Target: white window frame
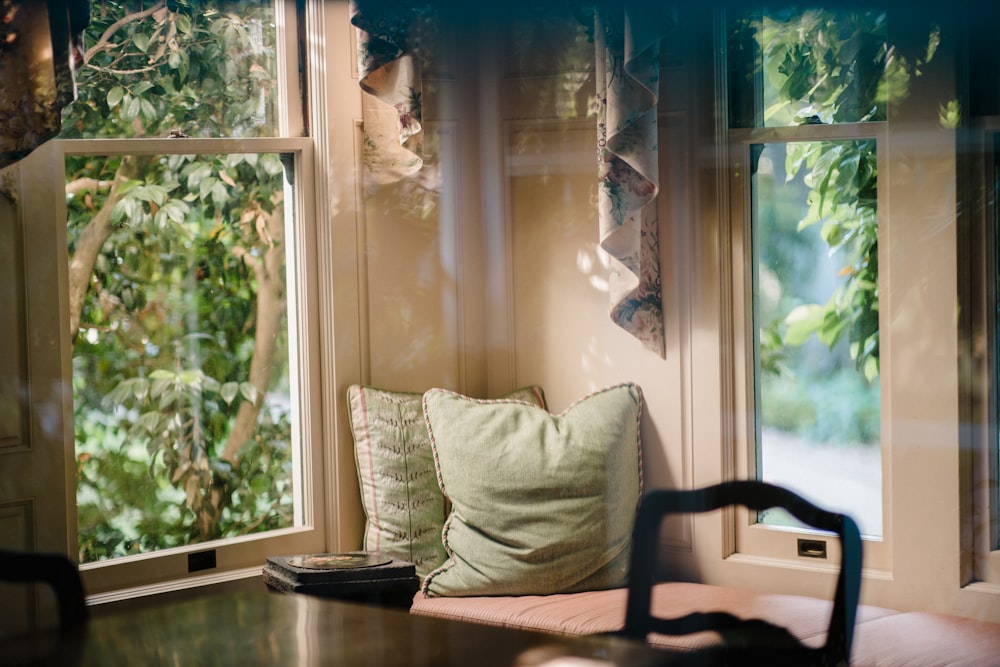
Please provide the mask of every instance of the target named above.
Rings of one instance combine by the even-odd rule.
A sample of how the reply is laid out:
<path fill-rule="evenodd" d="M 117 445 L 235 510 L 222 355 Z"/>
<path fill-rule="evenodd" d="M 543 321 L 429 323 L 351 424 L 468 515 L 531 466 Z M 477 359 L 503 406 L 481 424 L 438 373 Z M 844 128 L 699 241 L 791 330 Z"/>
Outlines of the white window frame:
<path fill-rule="evenodd" d="M 971 544 L 967 507 L 972 480 L 960 463 L 967 461 L 959 407 L 959 315 L 968 304 L 960 300 L 957 278 L 961 267 L 959 201 L 956 191 L 960 132 L 943 125 L 940 102 L 957 98 L 956 60 L 959 42 L 947 31 L 932 62 L 924 63 L 903 104 L 889 107 L 886 144 L 879 144 L 880 311 L 883 468 L 891 475 L 883 480 L 885 569 L 879 567 L 869 548 L 865 551 L 861 602 L 903 611 L 941 612 L 1000 621 L 1000 584 L 969 580 Z M 748 261 L 738 234 L 744 233 L 731 196 L 734 147 L 728 117 L 725 11 L 713 12 L 714 50 L 703 54 L 703 67 L 712 67 L 714 89 L 702 91 L 706 105 L 714 105 L 713 121 L 706 123 L 699 141 L 712 142 L 713 173 L 699 187 L 700 220 L 692 246 L 694 273 L 691 287 L 693 352 L 700 371 L 692 376 L 691 406 L 694 429 L 694 485 L 699 486 L 749 475 L 737 460 L 747 455 L 746 353 L 745 314 L 735 307 L 744 283 L 734 277 Z M 736 512 L 723 512 L 693 519 L 694 571 L 702 582 L 829 598 L 834 585 L 833 568 L 738 550 Z M 927 48 L 926 26 L 934 24 L 935 9 L 889 21 L 889 41 L 912 50 Z"/>
<path fill-rule="evenodd" d="M 66 203 L 62 191 L 66 156 L 131 154 L 142 155 L 252 153 L 282 153 L 294 155 L 295 182 L 289 207 L 295 212 L 289 236 L 295 239 L 293 264 L 297 268 L 289 280 L 290 320 L 298 339 L 289 351 L 296 356 L 299 400 L 296 431 L 302 447 L 296 462 L 296 527 L 190 545 L 80 565 L 80 569 L 89 604 L 99 604 L 170 591 L 259 576 L 268 555 L 311 553 L 327 551 L 331 526 L 337 522 L 328 515 L 325 492 L 329 468 L 325 450 L 331 412 L 324 405 L 323 387 L 332 375 L 328 366 L 321 363 L 325 320 L 328 316 L 328 289 L 321 282 L 329 259 L 319 251 L 324 230 L 317 224 L 318 204 L 325 198 L 316 171 L 317 159 L 312 138 L 306 137 L 299 57 L 317 57 L 317 52 L 300 51 L 298 14 L 295 0 L 275 0 L 279 67 L 285 82 L 278 105 L 281 110 L 277 137 L 261 138 L 110 139 L 53 140 L 45 152 L 46 160 L 31 162 L 38 179 L 52 189 L 48 196 L 33 196 L 29 217 L 51 226 L 61 262 L 68 262 L 66 235 Z M 216 567 L 201 571 L 189 572 L 189 555 L 214 550 Z M 76 499 L 72 494 L 67 498 L 68 542 L 73 550 L 77 544 Z M 311 3 L 307 12 L 314 25 L 323 12 L 322 3 Z M 323 79 L 315 76 L 309 81 L 313 94 L 324 94 Z M 308 38 L 313 46 L 323 41 L 322 27 Z M 65 294 L 67 274 L 59 271 L 60 289 Z M 71 457 L 67 457 L 69 479 L 75 478 Z M 63 417 L 71 423 L 73 418 L 71 409 Z M 70 387 L 71 377 L 63 380 Z"/>
<path fill-rule="evenodd" d="M 732 252 L 733 355 L 735 440 L 734 467 L 737 478 L 757 479 L 756 454 L 758 425 L 756 421 L 753 305 L 754 301 L 751 190 L 753 183 L 749 148 L 755 144 L 874 139 L 879 170 L 878 219 L 880 240 L 887 230 L 883 179 L 886 166 L 887 127 L 885 122 L 862 123 L 743 129 L 729 129 L 731 167 L 729 172 Z M 741 508 L 733 514 L 736 527 L 734 557 L 775 559 L 822 569 L 837 569 L 840 561 L 840 546 L 837 540 L 817 536 L 816 531 L 758 523 L 754 514 Z M 885 571 L 889 566 L 887 545 L 892 538 L 886 489 L 891 488 L 891 466 L 887 465 L 891 455 L 891 416 L 887 414 L 888 406 L 883 405 L 881 422 L 883 535 L 877 538 L 865 537 L 865 566 Z M 827 556 L 825 560 L 798 555 L 798 539 L 821 539 L 827 542 Z M 880 285 L 886 284 L 887 259 L 880 243 L 879 259 Z"/>

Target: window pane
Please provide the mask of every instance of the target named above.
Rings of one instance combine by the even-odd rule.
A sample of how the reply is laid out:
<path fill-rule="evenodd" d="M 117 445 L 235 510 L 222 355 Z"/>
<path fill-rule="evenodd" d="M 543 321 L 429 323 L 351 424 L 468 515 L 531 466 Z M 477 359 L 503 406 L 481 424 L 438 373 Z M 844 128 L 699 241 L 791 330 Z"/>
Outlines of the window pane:
<path fill-rule="evenodd" d="M 87 562 L 296 525 L 298 446 L 292 430 L 298 402 L 293 368 L 295 335 L 289 328 L 293 243 L 289 192 L 291 155 L 262 154 L 71 157 L 66 158 L 71 317 L 74 333 L 73 368 L 80 560 Z"/>
<path fill-rule="evenodd" d="M 993 341 L 993 357 L 997 363 L 992 380 L 994 385 L 993 394 L 998 403 L 994 414 L 1000 415 L 1000 332 L 1000 276 L 1000 131 L 992 136 L 992 151 L 990 155 L 992 162 L 992 192 L 989 209 L 992 214 L 992 234 L 986 237 L 992 240 L 993 252 L 988 254 L 994 275 L 994 287 L 992 294 L 994 298 L 995 318 L 992 329 Z M 989 510 L 992 519 L 989 536 L 989 549 L 1000 550 L 1000 427 L 994 423 L 992 431 L 995 439 L 991 451 L 987 453 L 988 482 L 994 490 L 994 497 L 989 500 L 993 505 Z"/>
<path fill-rule="evenodd" d="M 820 505 L 849 512 L 867 535 L 882 535 L 881 488 L 876 182 L 875 140 L 772 143 L 751 146 L 757 166 L 752 185 L 754 274 L 755 368 L 757 428 L 757 477 L 791 488 Z M 789 523 L 790 518 L 768 514 L 762 519 L 768 523 Z"/>
<path fill-rule="evenodd" d="M 92 21 L 85 34 L 86 60 L 77 71 L 78 99 L 64 111 L 62 138 L 194 136 L 199 137 L 233 137 L 274 136 L 278 134 L 276 31 L 272 3 L 267 0 L 179 3 L 172 2 L 150 12 L 153 3 L 134 1 L 94 3 Z"/>
<path fill-rule="evenodd" d="M 886 18 L 884 12 L 785 9 L 772 11 L 749 11 L 736 14 L 731 25 L 729 50 L 733 63 L 731 87 L 733 127 L 777 127 L 819 123 L 828 124 L 885 120 L 889 91 L 904 97 L 907 80 L 900 70 L 902 66 L 887 44 Z M 886 85 L 891 76 L 893 87 Z"/>

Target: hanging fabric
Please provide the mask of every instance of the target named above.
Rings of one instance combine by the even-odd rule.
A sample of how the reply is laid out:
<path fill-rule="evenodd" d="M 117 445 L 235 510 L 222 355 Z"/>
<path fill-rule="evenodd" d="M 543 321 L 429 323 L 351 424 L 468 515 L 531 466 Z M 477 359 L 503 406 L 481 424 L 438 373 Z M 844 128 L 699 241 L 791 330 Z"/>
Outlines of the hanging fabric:
<path fill-rule="evenodd" d="M 367 93 L 362 100 L 362 114 L 364 125 L 364 154 L 367 184 L 374 185 L 394 182 L 418 173 L 423 165 L 421 156 L 423 135 L 421 112 L 422 79 L 420 62 L 415 54 L 414 11 L 412 4 L 405 1 L 383 1 L 376 2 L 351 1 L 351 22 L 357 29 L 357 52 L 359 85 Z"/>
<path fill-rule="evenodd" d="M 671 21 L 670 10 L 635 1 L 631 3 L 599 3 L 596 13 L 595 35 L 598 112 L 599 213 L 600 245 L 608 254 L 610 263 L 610 318 L 661 357 L 665 354 L 659 257 L 657 206 L 658 182 L 657 109 L 659 93 L 660 41 Z"/>

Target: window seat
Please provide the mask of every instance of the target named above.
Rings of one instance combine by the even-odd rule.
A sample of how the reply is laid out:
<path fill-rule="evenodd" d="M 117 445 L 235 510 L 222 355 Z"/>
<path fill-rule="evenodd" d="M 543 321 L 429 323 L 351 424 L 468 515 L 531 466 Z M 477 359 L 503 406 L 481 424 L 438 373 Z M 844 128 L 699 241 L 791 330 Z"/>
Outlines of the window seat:
<path fill-rule="evenodd" d="M 996 664 L 1000 657 L 1000 624 L 925 612 L 901 612 L 862 604 L 858 609 L 851 664 L 858 666 L 931 665 L 938 667 L 949 665 L 977 666 Z M 532 629 L 570 635 L 599 634 L 618 630 L 623 626 L 627 593 L 626 588 L 543 596 L 492 597 L 427 597 L 418 591 L 410 613 L 503 626 Z M 819 646 L 824 640 L 832 602 L 803 596 L 768 593 L 696 583 L 671 582 L 656 585 L 653 596 L 653 613 L 662 616 L 681 616 L 694 611 L 724 610 L 744 618 L 759 618 L 784 627 L 806 644 Z M 684 649 L 703 647 L 712 641 L 710 633 L 675 637 L 655 635 L 648 639 L 652 645 Z"/>

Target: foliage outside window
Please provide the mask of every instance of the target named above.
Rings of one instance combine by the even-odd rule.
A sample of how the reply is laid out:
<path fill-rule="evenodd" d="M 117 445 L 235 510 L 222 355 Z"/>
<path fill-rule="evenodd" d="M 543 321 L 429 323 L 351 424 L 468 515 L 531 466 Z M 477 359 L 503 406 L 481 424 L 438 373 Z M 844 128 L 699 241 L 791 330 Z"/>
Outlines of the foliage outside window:
<path fill-rule="evenodd" d="M 292 153 L 252 150 L 252 137 L 279 136 L 274 8 L 267 1 L 207 2 L 191 0 L 180 2 L 95 2 L 76 102 L 64 114 L 62 139 L 135 139 L 176 137 L 178 151 L 149 155 L 138 142 L 110 143 L 97 155 L 91 142 L 84 153 L 65 141 L 69 243 L 80 559 L 86 562 L 290 526 L 294 524 L 293 429 L 294 388 L 291 382 L 287 260 L 294 238 L 288 238 Z M 185 137 L 251 138 L 241 143 L 213 142 L 211 152 L 185 152 Z"/>
<path fill-rule="evenodd" d="M 742 141 L 750 161 L 748 188 L 753 281 L 753 404 L 757 432 L 750 466 L 758 478 L 790 486 L 821 503 L 854 514 L 867 535 L 882 535 L 880 451 L 878 221 L 878 123 L 886 121 L 893 87 L 887 83 L 902 66 L 889 42 L 884 12 L 787 9 L 739 13 L 730 24 L 730 126 L 735 137 Z M 839 490 L 852 474 L 860 492 L 847 499 Z M 795 523 L 788 517 L 766 513 L 757 519 L 766 523 Z"/>
<path fill-rule="evenodd" d="M 886 14 L 874 11 L 787 10 L 739 17 L 733 24 L 731 48 L 746 61 L 753 52 L 760 61 L 734 75 L 737 85 L 757 81 L 758 94 L 750 109 L 737 110 L 732 120 L 735 126 L 783 127 L 885 121 L 890 93 L 900 88 L 889 84 L 906 78 L 906 68 L 886 40 Z M 781 321 L 761 323 L 760 344 L 761 367 L 764 372 L 781 373 L 786 346 L 800 346 L 813 335 L 831 348 L 846 338 L 854 363 L 869 381 L 878 376 L 879 365 L 877 255 L 877 163 L 874 142 L 843 142 L 815 141 L 789 144 L 784 171 L 789 182 L 801 175 L 808 190 L 808 211 L 799 222 L 800 231 L 816 224 L 831 256 L 839 257 L 843 282 L 825 303 L 802 304 Z"/>

